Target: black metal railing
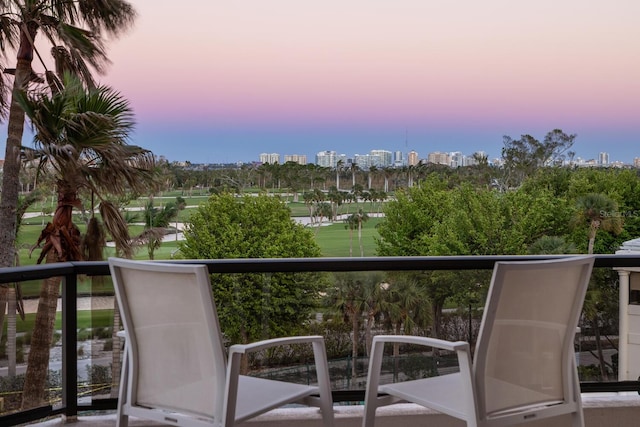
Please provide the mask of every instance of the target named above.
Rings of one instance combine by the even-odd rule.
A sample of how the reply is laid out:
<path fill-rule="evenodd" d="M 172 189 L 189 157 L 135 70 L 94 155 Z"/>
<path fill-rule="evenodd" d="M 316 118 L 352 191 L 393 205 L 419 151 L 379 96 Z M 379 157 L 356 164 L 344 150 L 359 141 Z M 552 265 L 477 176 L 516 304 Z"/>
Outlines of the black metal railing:
<path fill-rule="evenodd" d="M 0 284 L 39 280 L 51 277 L 62 277 L 62 402 L 58 407 L 49 406 L 23 411 L 0 417 L 0 425 L 12 426 L 59 414 L 74 417 L 81 411 L 116 409 L 117 399 L 102 399 L 80 404 L 78 400 L 77 367 L 78 358 L 76 349 L 78 334 L 77 315 L 78 275 L 97 276 L 106 276 L 110 274 L 107 262 L 69 262 L 54 264 L 0 269 Z M 491 270 L 497 261 L 550 259 L 563 256 L 505 256 L 384 257 L 350 258 L 259 259 L 185 260 L 170 262 L 207 264 L 211 273 L 245 273 L 379 271 L 482 270 Z M 581 383 L 582 392 L 605 392 L 640 391 L 640 380 L 596 383 Z M 640 267 L 640 255 L 596 255 L 595 268 Z M 364 401 L 364 390 L 341 390 L 334 392 L 334 401 Z"/>

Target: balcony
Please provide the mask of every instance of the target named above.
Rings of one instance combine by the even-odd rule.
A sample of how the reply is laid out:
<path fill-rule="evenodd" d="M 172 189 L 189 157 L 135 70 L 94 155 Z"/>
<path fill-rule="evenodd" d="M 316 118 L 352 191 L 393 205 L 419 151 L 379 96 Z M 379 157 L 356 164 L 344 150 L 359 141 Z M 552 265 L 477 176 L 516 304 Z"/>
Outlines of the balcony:
<path fill-rule="evenodd" d="M 62 419 L 78 420 L 81 425 L 115 425 L 114 410 L 117 404 L 114 392 L 118 385 L 98 384 L 99 380 L 91 377 L 83 367 L 108 365 L 111 359 L 105 361 L 88 350 L 78 351 L 84 331 L 79 331 L 78 306 L 80 299 L 96 300 L 90 295 L 78 295 L 78 283 L 86 277 L 107 276 L 109 272 L 106 262 L 81 262 L 5 269 L 0 272 L 0 284 L 36 280 L 57 276 L 64 277 L 61 296 L 61 334 L 60 357 L 49 364 L 60 363 L 60 390 L 55 392 L 49 405 L 32 410 L 0 413 L 0 424 L 9 426 L 38 421 L 40 425 L 58 425 Z M 552 257 L 500 256 L 471 256 L 467 257 L 401 257 L 353 258 L 274 259 L 196 260 L 180 261 L 190 263 L 207 263 L 212 274 L 258 273 L 268 275 L 273 273 L 334 272 L 472 270 L 491 270 L 496 261 L 503 260 L 543 259 Z M 640 381 L 617 381 L 599 382 L 583 381 L 581 385 L 583 396 L 587 426 L 603 426 L 634 425 L 640 413 Z M 337 426 L 355 426 L 361 424 L 362 408 L 359 404 L 364 398 L 362 383 L 366 374 L 366 357 L 358 361 L 358 375 L 355 381 L 336 381 L 333 385 Z M 378 427 L 401 423 L 414 425 L 449 426 L 463 425 L 455 420 L 413 405 L 396 405 L 379 409 Z M 315 409 L 299 408 L 284 408 L 264 415 L 250 422 L 264 426 L 319 425 L 319 416 Z M 640 255 L 598 255 L 595 268 L 631 271 L 640 267 Z M 588 351 L 579 352 L 582 366 L 590 363 Z M 578 344 L 578 349 L 589 344 L 590 338 L 584 336 Z M 131 425 L 146 426 L 155 424 L 133 421 Z M 560 420 L 558 424 L 546 422 L 545 426 L 561 425 Z M 607 357 L 610 362 L 613 351 L 609 351 Z M 93 339 L 87 346 L 98 345 Z M 632 365 L 639 362 L 630 360 L 625 362 Z M 9 401 L 8 393 L 1 396 Z M 0 370 L 0 377 L 8 375 Z"/>

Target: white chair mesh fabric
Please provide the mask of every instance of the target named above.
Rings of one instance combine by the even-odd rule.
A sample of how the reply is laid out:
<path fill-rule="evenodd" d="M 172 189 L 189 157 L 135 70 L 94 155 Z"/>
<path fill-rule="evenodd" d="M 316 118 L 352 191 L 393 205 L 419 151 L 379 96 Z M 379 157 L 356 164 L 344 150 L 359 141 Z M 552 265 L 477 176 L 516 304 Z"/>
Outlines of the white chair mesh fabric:
<path fill-rule="evenodd" d="M 195 275 L 165 272 L 156 273 L 147 271 L 143 272 L 130 269 L 122 269 L 121 273 L 125 283 L 133 284 L 126 287 L 127 298 L 134 306 L 131 311 L 132 325 L 138 345 L 137 388 L 137 404 L 142 406 L 157 407 L 211 417 L 216 386 L 214 367 L 211 361 L 220 356 L 214 354 L 211 338 L 216 332 L 209 330 L 206 313 L 206 305 L 202 303 Z M 172 349 L 165 352 L 161 349 Z M 157 299 L 155 295 L 163 295 Z"/>
<path fill-rule="evenodd" d="M 566 326 L 571 315 L 582 266 L 563 268 L 542 268 L 538 264 L 530 269 L 507 269 L 502 280 L 509 285 L 502 287 L 493 327 L 482 332 L 490 335 L 485 366 L 475 369 L 484 369 L 485 383 L 484 395 L 487 414 L 503 412 L 518 406 L 562 401 L 565 393 L 563 381 L 567 377 L 563 363 L 563 341 L 566 335 Z"/>

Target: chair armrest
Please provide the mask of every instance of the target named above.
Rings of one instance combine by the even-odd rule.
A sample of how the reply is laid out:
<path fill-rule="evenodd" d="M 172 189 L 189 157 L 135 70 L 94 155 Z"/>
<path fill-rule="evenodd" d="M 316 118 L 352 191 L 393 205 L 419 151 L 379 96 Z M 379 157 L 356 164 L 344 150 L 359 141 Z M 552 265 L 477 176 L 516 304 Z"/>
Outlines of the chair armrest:
<path fill-rule="evenodd" d="M 293 337 L 287 337 L 264 340 L 248 344 L 236 344 L 231 346 L 229 350 L 229 354 L 235 353 L 246 354 L 246 353 L 258 351 L 277 346 L 288 345 L 292 344 L 319 343 L 323 342 L 323 336 L 295 336 Z"/>
<path fill-rule="evenodd" d="M 469 343 L 462 341 L 453 342 L 434 338 L 426 337 L 403 335 L 378 335 L 373 338 L 374 342 L 389 343 L 398 343 L 413 344 L 439 348 L 440 349 L 452 351 L 469 351 Z"/>

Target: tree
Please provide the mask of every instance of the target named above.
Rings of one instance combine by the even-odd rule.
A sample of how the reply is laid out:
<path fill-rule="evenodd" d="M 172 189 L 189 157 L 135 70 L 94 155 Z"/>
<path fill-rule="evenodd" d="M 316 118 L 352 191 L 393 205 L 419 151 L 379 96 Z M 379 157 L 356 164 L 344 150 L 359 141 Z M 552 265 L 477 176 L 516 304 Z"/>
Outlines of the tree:
<path fill-rule="evenodd" d="M 290 210 L 279 197 L 262 195 L 238 198 L 227 193 L 212 196 L 192 214 L 184 229 L 185 240 L 179 243 L 180 249 L 186 258 L 198 259 L 253 258 L 300 258 L 321 256 L 320 250 L 311 232 L 291 219 Z M 311 273 L 276 273 L 267 275 L 246 273 L 234 275 L 212 275 L 213 293 L 216 299 L 222 330 L 231 343 L 246 343 L 264 338 L 295 333 L 308 320 L 312 310 L 318 306 L 319 293 L 323 287 L 320 275 Z"/>
<path fill-rule="evenodd" d="M 345 322 L 351 325 L 352 333 L 352 354 L 351 377 L 354 382 L 357 377 L 357 367 L 358 347 L 360 327 L 360 320 L 364 309 L 363 290 L 363 285 L 358 272 L 346 272 L 342 273 L 334 273 L 334 285 L 329 291 L 329 297 L 333 307 L 341 313 Z"/>
<path fill-rule="evenodd" d="M 595 241 L 598 230 L 618 234 L 622 231 L 623 221 L 618 210 L 618 205 L 614 200 L 603 194 L 595 193 L 591 193 L 580 197 L 577 201 L 577 211 L 575 220 L 577 224 L 587 224 L 589 228 L 588 235 L 588 254 L 593 254 Z"/>
<path fill-rule="evenodd" d="M 357 213 L 352 214 L 353 219 L 352 221 L 357 224 L 358 236 L 359 245 L 360 249 L 360 253 L 361 257 L 364 257 L 364 248 L 362 242 L 362 224 L 370 219 L 367 213 L 362 210 L 364 209 L 359 208 Z"/>
<path fill-rule="evenodd" d="M 392 333 L 398 335 L 414 333 L 414 327 L 426 329 L 430 323 L 431 317 L 425 298 L 426 291 L 418 274 L 411 272 L 392 272 L 383 286 L 382 301 L 382 311 L 386 328 L 390 329 Z M 393 346 L 394 366 L 394 380 L 397 380 L 397 374 L 400 370 L 399 366 L 400 344 L 395 342 Z"/>
<path fill-rule="evenodd" d="M 144 232 L 137 238 L 143 241 L 146 241 L 149 259 L 153 261 L 155 250 L 161 246 L 163 237 L 167 234 L 167 229 L 170 225 L 171 221 L 178 215 L 179 208 L 176 202 L 169 202 L 159 209 L 155 206 L 151 198 L 145 206 L 143 213 L 145 225 Z"/>
<path fill-rule="evenodd" d="M 147 150 L 126 143 L 134 124 L 132 112 L 127 101 L 111 88 L 103 86 L 87 90 L 78 79 L 66 74 L 62 90 L 52 95 L 42 92 L 28 96 L 22 91 L 17 99 L 34 127 L 34 148 L 25 150 L 29 158 L 38 160 L 41 170 L 54 175 L 58 200 L 52 222 L 47 224 L 36 243 L 45 242 L 37 263 L 46 258 L 46 263 L 79 260 L 94 260 L 101 255 L 104 241 L 102 224 L 126 252 L 128 235 L 127 228 L 119 211 L 105 199 L 105 195 L 122 195 L 128 191 L 137 192 L 148 191 L 154 179 L 153 155 Z M 44 390 L 60 282 L 60 278 L 51 278 L 44 281 L 41 290 L 24 387 L 23 404 L 26 408 L 36 406 L 44 402 Z M 92 216 L 84 238 L 72 219 L 73 208 L 81 208 L 80 192 L 89 192 L 93 204 L 94 197 L 100 200 L 100 211 L 103 224 Z"/>
<path fill-rule="evenodd" d="M 563 163 L 564 155 L 572 146 L 576 137 L 575 133 L 570 135 L 565 133 L 559 129 L 555 129 L 547 133 L 543 141 L 539 141 L 530 135 L 522 135 L 520 139 L 515 140 L 507 135 L 503 137 L 502 157 L 504 161 L 504 168 L 505 176 L 503 180 L 503 185 L 505 189 L 512 188 L 519 186 L 526 177 L 533 175 L 536 169 L 546 166 L 550 166 Z"/>
<path fill-rule="evenodd" d="M 566 241 L 565 237 L 557 236 L 548 236 L 546 235 L 541 237 L 531 244 L 528 249 L 528 253 L 533 255 L 548 254 L 568 254 L 577 253 L 577 249 L 573 243 Z"/>
<path fill-rule="evenodd" d="M 51 42 L 57 70 L 74 70 L 78 76 L 90 86 L 94 86 L 89 66 L 101 74 L 107 61 L 103 38 L 117 36 L 131 25 L 135 17 L 135 10 L 126 0 L 111 0 L 105 3 L 92 0 L 65 1 L 55 0 L 18 0 L 1 2 L 0 21 L 0 48 L 3 54 L 16 52 L 16 69 L 8 69 L 3 66 L 5 73 L 14 73 L 11 101 L 7 100 L 7 83 L 0 77 L 0 109 L 5 110 L 9 104 L 8 135 L 5 151 L 0 206 L 0 266 L 11 266 L 14 260 L 15 216 L 18 199 L 21 144 L 23 135 L 25 114 L 15 95 L 26 90 L 31 83 L 39 83 L 45 81 L 34 73 L 32 63 L 35 53 L 41 58 L 34 45 L 39 32 Z M 47 70 L 47 80 L 52 83 L 56 76 Z"/>
<path fill-rule="evenodd" d="M 353 231 L 357 228 L 357 224 L 354 220 L 354 215 L 348 215 L 343 221 L 345 225 L 345 229 L 349 230 L 350 243 L 349 252 L 349 256 L 352 257 L 353 255 Z"/>
<path fill-rule="evenodd" d="M 623 221 L 619 215 L 617 203 L 612 199 L 605 195 L 600 193 L 590 193 L 580 197 L 577 201 L 577 205 L 578 209 L 575 220 L 578 225 L 588 224 L 588 254 L 593 254 L 594 250 L 595 240 L 598 230 L 602 229 L 603 231 L 610 232 L 617 234 L 622 231 Z M 606 366 L 601 342 L 600 331 L 600 312 L 599 307 L 605 303 L 602 293 L 593 285 L 598 274 L 593 276 L 592 283 L 586 297 L 583 310 L 585 314 L 590 320 L 594 331 L 597 354 L 600 366 L 600 372 L 602 380 L 607 380 Z"/>
<path fill-rule="evenodd" d="M 6 352 L 8 360 L 8 375 L 15 378 L 16 372 L 16 314 L 19 314 L 24 322 L 24 309 L 20 291 L 21 287 L 20 282 L 16 282 L 12 286 L 7 284 L 0 286 L 0 339 L 4 330 L 4 322 L 5 308 L 7 313 L 7 331 Z M 21 227 L 24 214 L 30 206 L 34 204 L 42 198 L 42 194 L 38 189 L 29 193 L 25 196 L 19 198 L 16 219 L 17 235 Z M 17 252 L 15 264 L 19 266 L 19 258 Z"/>
<path fill-rule="evenodd" d="M 379 318 L 383 308 L 383 290 L 384 292 L 383 275 L 381 272 L 371 271 L 362 274 L 364 311 L 366 323 L 365 326 L 365 346 L 367 357 L 371 352 L 373 333 L 373 328 L 375 321 Z"/>

